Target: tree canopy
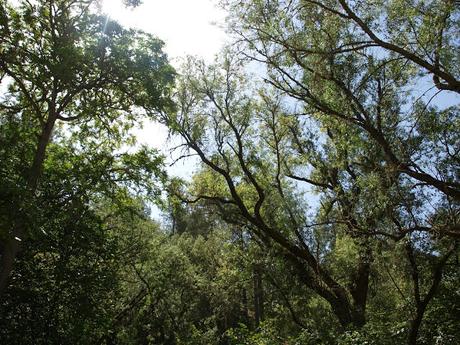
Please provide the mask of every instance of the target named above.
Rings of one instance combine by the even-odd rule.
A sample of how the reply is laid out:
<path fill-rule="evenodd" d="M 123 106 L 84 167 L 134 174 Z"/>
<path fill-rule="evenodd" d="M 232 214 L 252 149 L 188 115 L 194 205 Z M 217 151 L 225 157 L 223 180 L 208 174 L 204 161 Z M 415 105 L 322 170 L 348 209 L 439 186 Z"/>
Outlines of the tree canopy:
<path fill-rule="evenodd" d="M 10 163 L 3 165 L 2 180 L 2 192 L 9 193 L 12 188 L 16 201 L 5 206 L 14 210 L 14 216 L 8 211 L 2 218 L 6 219 L 1 231 L 4 240 L 0 281 L 0 290 L 4 289 L 21 243 L 29 234 L 27 223 L 29 209 L 38 205 L 33 201 L 40 187 L 40 177 L 46 161 L 46 152 L 58 130 L 62 131 L 63 141 L 75 141 L 75 150 L 88 151 L 87 155 L 94 156 L 92 150 L 103 151 L 102 147 L 107 146 L 106 154 L 112 155 L 110 164 L 115 164 L 111 177 L 112 181 L 118 175 L 129 175 L 128 169 L 122 164 L 151 159 L 148 153 L 116 163 L 112 151 L 122 147 L 130 128 L 144 116 L 152 116 L 154 112 L 170 106 L 168 94 L 174 73 L 161 49 L 162 42 L 148 34 L 124 29 L 107 18 L 90 13 L 93 2 L 51 1 L 39 2 L 21 2 L 17 7 L 2 2 L 1 76 L 8 89 L 1 104 L 2 118 L 2 141 L 21 144 L 20 150 L 16 145 L 5 146 L 2 161 Z"/>
<path fill-rule="evenodd" d="M 170 66 L 159 39 L 139 30 L 127 29 L 98 12 L 96 1 L 51 0 L 10 2 L 0 1 L 0 80 L 4 88 L 0 100 L 0 338 L 11 344 L 376 344 L 455 344 L 460 337 L 459 252 L 460 222 L 460 105 L 459 44 L 460 8 L 455 1 L 223 0 L 219 3 L 227 12 L 227 28 L 234 41 L 211 63 L 187 56 L 177 72 Z M 146 119 L 162 123 L 180 142 L 181 157 L 196 156 L 200 163 L 187 181 L 167 175 L 164 157 L 154 149 L 137 145 L 131 130 Z M 148 211 L 153 202 L 162 210 L 163 220 L 154 220 Z M 138 0 L 126 4 L 138 7 Z"/>

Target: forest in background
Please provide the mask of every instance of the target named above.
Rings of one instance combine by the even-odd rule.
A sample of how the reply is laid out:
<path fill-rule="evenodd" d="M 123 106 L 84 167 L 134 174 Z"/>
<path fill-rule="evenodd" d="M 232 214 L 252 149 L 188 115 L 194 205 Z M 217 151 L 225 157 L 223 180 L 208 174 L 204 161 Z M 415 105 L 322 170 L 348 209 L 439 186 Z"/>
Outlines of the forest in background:
<path fill-rule="evenodd" d="M 124 27 L 102 14 L 97 0 L 0 0 L 0 344 L 68 344 L 275 345 L 320 344 L 355 345 L 456 345 L 460 340 L 460 278 L 459 259 L 460 215 L 460 4 L 453 0 L 221 0 L 218 4 L 228 12 L 227 29 L 233 40 L 210 65 L 195 57 L 184 57 L 182 66 L 175 71 L 163 50 L 163 42 L 151 34 Z M 166 125 L 172 137 L 181 139 L 176 151 L 181 158 L 197 157 L 200 164 L 188 181 L 167 174 L 165 158 L 155 149 L 137 144 L 132 131 L 148 119 Z M 161 208 L 163 221 L 152 219 L 151 205 Z M 143 6 L 139 0 L 130 0 L 125 6 Z"/>

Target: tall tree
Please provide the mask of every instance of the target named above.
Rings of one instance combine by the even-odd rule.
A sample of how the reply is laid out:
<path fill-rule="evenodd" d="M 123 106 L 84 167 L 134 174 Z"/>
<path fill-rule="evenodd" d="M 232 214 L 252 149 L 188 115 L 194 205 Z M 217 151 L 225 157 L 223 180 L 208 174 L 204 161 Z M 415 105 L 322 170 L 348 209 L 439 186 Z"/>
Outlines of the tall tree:
<path fill-rule="evenodd" d="M 224 5 L 232 14 L 229 27 L 238 37 L 244 54 L 265 64 L 269 74 L 268 82 L 306 105 L 313 111 L 335 118 L 344 124 L 362 131 L 368 139 L 381 147 L 387 166 L 423 186 L 434 188 L 453 200 L 460 200 L 460 187 L 457 174 L 458 162 L 455 157 L 458 153 L 458 130 L 454 127 L 439 132 L 435 135 L 425 136 L 421 124 L 427 121 L 430 112 L 439 112 L 436 121 L 428 126 L 433 129 L 445 126 L 458 117 L 458 107 L 436 110 L 429 104 L 425 104 L 417 91 L 426 81 L 426 76 L 432 76 L 433 84 L 442 92 L 453 92 L 450 97 L 458 99 L 459 86 L 458 31 L 460 17 L 459 8 L 454 1 L 411 1 L 410 5 L 404 1 L 362 2 L 350 4 L 346 0 L 334 1 L 223 1 Z M 459 230 L 457 225 L 445 231 L 453 234 Z M 436 157 L 428 161 L 423 159 L 436 151 Z M 397 145 L 391 136 L 397 136 Z"/>
<path fill-rule="evenodd" d="M 323 128 L 325 133 L 315 139 L 328 141 L 327 151 L 312 153 L 311 131 L 304 128 L 309 121 L 303 121 L 292 131 L 299 157 L 308 157 L 305 167 L 287 164 L 289 177 L 324 191 L 326 205 L 340 204 L 342 216 L 334 215 L 335 221 L 345 222 L 353 234 L 374 234 L 408 242 L 407 260 L 412 272 L 416 310 L 409 334 L 409 343 L 414 344 L 426 306 L 435 293 L 446 262 L 456 250 L 459 233 L 458 203 L 460 196 L 458 154 L 459 82 L 458 37 L 460 18 L 459 8 L 454 1 L 381 1 L 377 2 L 321 1 L 221 1 L 229 11 L 229 28 L 235 35 L 243 55 L 266 65 L 266 81 L 296 103 L 297 111 Z M 410 248 L 416 248 L 417 255 L 422 255 L 421 246 L 430 251 L 435 264 L 425 298 L 419 294 L 419 269 Z M 443 255 L 436 261 L 433 255 L 443 236 L 451 237 L 455 244 L 443 246 Z M 436 97 L 442 93 L 448 103 L 436 102 Z M 426 235 L 430 246 L 420 245 Z"/>
<path fill-rule="evenodd" d="M 229 60 L 225 60 L 222 70 L 217 66 L 206 67 L 198 61 L 191 61 L 184 70 L 189 72 L 183 78 L 180 86 L 178 103 L 181 107 L 178 115 L 166 118 L 167 123 L 185 139 L 188 146 L 198 154 L 208 170 L 209 177 L 197 184 L 197 189 L 192 190 L 195 198 L 208 200 L 237 209 L 241 217 L 269 247 L 271 242 L 278 246 L 282 255 L 297 268 L 299 277 L 309 287 L 329 302 L 342 325 L 346 326 L 352 323 L 359 325 L 364 322 L 368 269 L 360 270 L 355 282 L 365 284 L 355 296 L 354 302 L 349 301 L 347 289 L 338 282 L 325 267 L 309 245 L 307 238 L 308 234 L 305 224 L 305 209 L 299 203 L 301 196 L 293 193 L 292 185 L 286 182 L 285 169 L 287 144 L 288 120 L 283 114 L 280 104 L 271 102 L 270 97 L 262 97 L 260 102 L 255 101 L 255 93 L 240 90 L 245 88 L 242 75 L 238 71 L 238 67 Z M 218 188 L 213 181 L 218 180 L 222 183 Z M 212 138 L 212 143 L 206 138 Z"/>
<path fill-rule="evenodd" d="M 416 256 L 427 257 L 433 262 L 433 268 L 425 266 L 427 273 L 424 279 L 428 293 L 414 297 L 415 303 L 426 299 L 418 310 L 422 311 L 436 292 L 444 268 L 458 248 L 457 244 L 433 236 L 438 233 L 456 238 L 455 226 L 436 224 L 433 219 L 446 211 L 454 219 L 458 215 L 455 202 L 441 192 L 438 199 L 432 199 L 430 186 L 422 192 L 414 191 L 413 183 L 388 164 L 385 150 L 368 139 L 366 130 L 313 107 L 308 103 L 293 103 L 284 89 L 255 86 L 248 81 L 234 57 L 226 55 L 220 64 L 208 66 L 197 60 L 189 60 L 180 79 L 177 95 L 178 113 L 166 115 L 164 119 L 171 129 L 182 136 L 186 145 L 198 155 L 203 163 L 203 171 L 196 176 L 189 192 L 188 201 L 205 200 L 214 204 L 232 222 L 239 221 L 247 226 L 266 248 L 270 248 L 294 268 L 298 279 L 327 302 L 343 328 L 365 326 L 372 267 L 380 243 L 407 242 L 409 246 L 418 246 Z M 398 98 L 388 92 L 389 100 L 380 108 L 387 115 L 381 126 L 393 146 L 401 134 L 391 123 L 398 120 L 393 110 L 398 109 Z M 353 250 L 345 270 L 337 270 L 332 260 L 347 242 Z M 333 97 L 335 90 L 328 84 L 329 101 L 338 107 L 348 105 Z M 426 246 L 421 246 L 423 237 L 428 235 Z M 406 259 L 409 267 L 413 264 L 410 254 Z M 315 192 L 319 194 L 316 200 L 311 198 Z M 413 284 L 420 286 L 418 277 Z M 430 202 L 430 208 L 421 202 Z"/>
<path fill-rule="evenodd" d="M 4 290 L 16 256 L 22 243 L 29 236 L 27 224 L 29 206 L 33 204 L 46 156 L 47 149 L 53 138 L 53 131 L 59 123 L 69 131 L 93 134 L 93 142 L 97 142 L 99 132 L 105 130 L 114 134 L 113 140 L 126 140 L 127 130 L 145 116 L 151 116 L 157 111 L 170 105 L 168 94 L 174 73 L 161 49 L 162 42 L 148 34 L 132 30 L 127 30 L 105 17 L 93 14 L 97 2 L 89 1 L 50 0 L 46 1 L 23 1 L 15 5 L 2 0 L 0 68 L 2 82 L 7 88 L 0 105 L 2 124 L 10 129 L 10 141 L 17 133 L 26 141 L 18 151 L 7 147 L 3 153 L 7 161 L 22 162 L 12 176 L 6 173 L 2 177 L 2 185 L 8 181 L 17 187 L 12 197 L 16 211 L 14 219 L 3 216 L 8 222 L 2 225 L 2 248 L 0 282 L 0 291 Z"/>

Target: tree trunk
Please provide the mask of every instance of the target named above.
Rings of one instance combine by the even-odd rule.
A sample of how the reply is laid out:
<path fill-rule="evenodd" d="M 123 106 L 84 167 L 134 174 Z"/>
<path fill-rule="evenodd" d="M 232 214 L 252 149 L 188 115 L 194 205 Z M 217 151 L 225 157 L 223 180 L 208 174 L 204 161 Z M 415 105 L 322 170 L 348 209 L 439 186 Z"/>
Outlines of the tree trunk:
<path fill-rule="evenodd" d="M 353 308 L 349 300 L 346 290 L 341 286 L 338 283 L 329 287 L 324 286 L 325 284 L 318 283 L 318 278 L 311 274 L 307 265 L 298 258 L 290 253 L 284 251 L 283 255 L 287 262 L 291 263 L 294 270 L 301 282 L 314 291 L 321 297 L 327 301 L 331 307 L 332 311 L 343 328 L 344 329 L 353 324 L 358 324 L 354 320 Z"/>
<path fill-rule="evenodd" d="M 367 244 L 363 252 L 360 256 L 357 270 L 354 278 L 353 285 L 350 290 L 351 294 L 353 298 L 353 324 L 359 328 L 363 326 L 366 322 L 365 313 L 366 309 L 369 281 L 370 269 L 372 258 L 372 252 L 369 246 Z"/>
<path fill-rule="evenodd" d="M 246 289 L 243 289 L 242 292 L 242 296 L 243 314 L 244 324 L 249 327 L 250 325 L 250 320 L 248 302 L 247 293 Z"/>
<path fill-rule="evenodd" d="M 408 343 L 410 345 L 416 345 L 417 343 L 417 339 L 420 327 L 421 326 L 424 314 L 426 308 L 424 307 L 422 308 L 418 307 L 417 310 L 415 318 L 412 320 L 409 332 Z"/>
<path fill-rule="evenodd" d="M 15 258 L 19 250 L 19 241 L 15 237 L 11 238 L 8 238 L 3 248 L 1 260 L 0 283 L 0 297 L 6 288 L 8 281 L 10 273 L 13 269 L 14 263 Z M 17 233 L 19 231 L 14 231 Z"/>
<path fill-rule="evenodd" d="M 22 209 L 21 216 L 13 226 L 10 238 L 7 239 L 3 248 L 1 259 L 0 282 L 0 297 L 4 292 L 8 283 L 9 277 L 13 269 L 15 259 L 21 248 L 21 243 L 27 235 L 26 226 L 27 211 Z M 42 130 L 32 165 L 29 171 L 25 194 L 22 203 L 29 201 L 33 198 L 36 190 L 44 161 L 47 147 L 50 141 L 52 133 L 57 117 L 53 110 Z M 22 208 L 26 205 L 21 205 Z"/>
<path fill-rule="evenodd" d="M 419 331 L 423 321 L 424 315 L 428 305 L 434 297 L 441 282 L 444 268 L 451 255 L 458 249 L 458 243 L 454 243 L 445 255 L 439 259 L 434 269 L 431 286 L 425 296 L 422 299 L 420 288 L 420 276 L 411 242 L 406 245 L 406 250 L 411 267 L 414 291 L 414 298 L 416 306 L 416 310 L 415 317 L 411 320 L 408 341 L 408 345 L 416 345 Z"/>
<path fill-rule="evenodd" d="M 255 321 L 256 328 L 260 326 L 260 322 L 264 320 L 264 305 L 263 307 L 264 301 L 263 290 L 262 279 L 262 275 L 260 267 L 258 264 L 254 264 L 253 271 L 254 298 Z"/>

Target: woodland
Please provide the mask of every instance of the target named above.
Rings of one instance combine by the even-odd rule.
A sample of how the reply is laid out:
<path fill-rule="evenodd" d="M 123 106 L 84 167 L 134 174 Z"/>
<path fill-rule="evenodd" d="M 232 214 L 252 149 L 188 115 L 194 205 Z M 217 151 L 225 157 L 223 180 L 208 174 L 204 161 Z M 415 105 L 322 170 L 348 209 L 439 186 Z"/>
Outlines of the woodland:
<path fill-rule="evenodd" d="M 226 29 L 233 39 L 211 64 L 196 57 L 184 57 L 180 68 L 172 68 L 160 37 L 122 26 L 102 13 L 97 0 L 0 0 L 0 344 L 17 345 L 39 344 L 292 345 L 388 345 L 392 344 L 455 345 L 460 343 L 460 2 L 452 0 L 221 0 L 217 4 L 227 12 Z M 181 160 L 194 157 L 199 165 L 185 180 L 168 174 L 166 158 L 160 151 L 137 143 L 133 130 L 146 121 L 160 123 L 179 144 L 174 150 Z M 143 6 L 139 0 L 130 0 L 125 6 Z M 162 218 L 152 216 L 153 207 L 161 210 Z"/>

